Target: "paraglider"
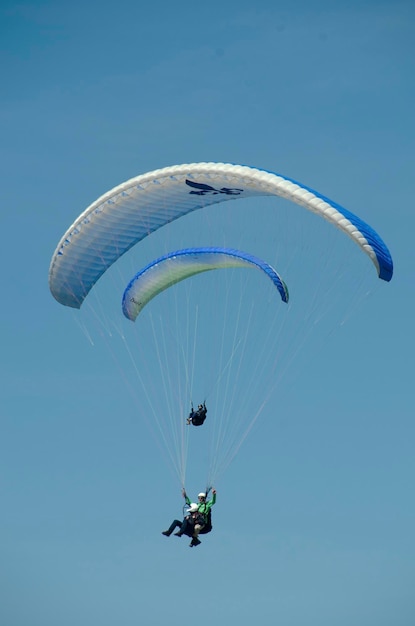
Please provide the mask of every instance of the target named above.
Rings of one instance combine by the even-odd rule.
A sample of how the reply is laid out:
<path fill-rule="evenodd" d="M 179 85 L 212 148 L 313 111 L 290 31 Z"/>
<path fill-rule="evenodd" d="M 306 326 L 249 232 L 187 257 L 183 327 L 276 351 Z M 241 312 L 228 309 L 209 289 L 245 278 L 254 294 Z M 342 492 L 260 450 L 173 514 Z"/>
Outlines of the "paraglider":
<path fill-rule="evenodd" d="M 123 312 L 126 318 L 134 321 L 143 309 L 152 299 L 163 291 L 186 279 L 211 270 L 234 268 L 251 268 L 258 269 L 268 276 L 276 287 L 283 302 L 287 303 L 289 299 L 288 287 L 272 266 L 258 258 L 248 253 L 233 249 L 220 247 L 195 247 L 175 251 L 167 254 L 151 262 L 137 273 L 129 283 L 123 294 L 122 305 Z M 199 404 L 196 410 L 192 407 L 185 424 L 197 427 L 203 425 L 207 416 L 207 408 L 204 400 L 203 404 Z"/>
<path fill-rule="evenodd" d="M 352 244 L 345 251 L 345 263 L 340 272 L 325 251 L 337 253 L 345 240 L 353 241 L 359 260 L 369 257 L 381 281 L 390 281 L 393 274 L 393 262 L 387 246 L 378 234 L 360 218 L 320 193 L 285 176 L 253 167 L 221 163 L 194 163 L 167 167 L 137 176 L 112 189 L 92 203 L 65 232 L 52 257 L 49 272 L 49 286 L 53 297 L 64 306 L 79 309 L 91 291 L 108 269 L 131 249 L 147 255 L 146 243 L 135 246 L 160 228 L 163 239 L 159 240 L 151 261 L 130 280 L 123 295 L 122 310 L 125 318 L 134 322 L 149 302 L 155 299 L 134 326 L 120 316 L 114 326 L 107 322 L 107 309 L 102 305 L 103 327 L 111 338 L 121 338 L 131 360 L 125 369 L 137 376 L 141 386 L 136 402 L 141 415 L 148 413 L 151 425 L 155 424 L 182 486 L 185 482 L 187 456 L 190 440 L 205 446 L 197 461 L 206 456 L 207 436 L 212 434 L 207 485 L 212 485 L 234 457 L 302 346 L 305 337 L 312 335 L 323 316 L 329 317 L 339 289 L 339 278 L 349 274 Z M 219 229 L 214 236 L 184 230 L 182 244 L 194 246 L 159 255 L 179 244 L 168 245 L 177 234 L 168 224 L 202 209 L 197 215 L 214 225 L 219 214 L 218 205 L 228 200 L 250 199 L 268 195 L 267 206 L 277 217 L 283 204 L 288 205 L 286 213 L 299 215 L 299 228 L 286 228 L 270 219 L 264 221 L 259 209 L 252 220 L 236 219 L 232 210 L 225 238 Z M 259 269 L 269 277 L 284 303 L 290 301 L 287 286 L 271 265 L 250 254 L 235 249 L 243 237 L 258 248 L 260 255 L 273 260 L 297 295 L 294 306 L 274 307 L 275 290 L 265 281 L 268 292 L 241 287 L 238 296 L 234 297 L 236 280 L 229 279 L 229 289 L 223 284 L 234 271 L 219 273 L 218 283 L 222 283 L 219 296 L 196 288 L 196 298 L 183 297 L 175 304 L 172 294 L 200 280 L 211 287 L 217 276 L 213 269 L 247 267 Z M 210 511 L 203 512 L 205 524 L 194 521 L 200 509 L 187 513 L 192 542 L 211 528 Z M 309 228 L 309 213 L 324 218 L 317 223 L 331 239 L 326 248 L 319 247 Z M 320 254 L 322 262 L 313 267 L 308 277 L 310 250 Z M 268 245 L 276 247 L 262 254 L 263 235 L 269 236 Z M 200 243 L 225 243 L 233 247 L 195 246 Z M 117 304 L 119 310 L 119 296 L 109 289 L 106 294 Z M 287 401 L 289 395 L 283 387 L 277 402 Z M 193 412 L 192 398 L 206 399 Z M 205 278 L 183 281 L 203 272 Z M 309 300 L 300 301 L 307 288 L 310 292 Z M 186 426 L 203 424 L 204 428 L 195 430 Z M 345 289 L 343 298 L 354 300 Z M 300 234 L 308 247 L 301 247 Z M 194 224 L 190 215 L 185 226 Z M 328 275 L 332 282 L 329 290 L 326 280 Z M 128 343 L 135 333 L 136 344 Z M 282 199 L 274 204 L 273 195 Z M 122 290 L 127 283 L 122 275 Z M 175 520 L 178 529 L 184 522 Z M 253 319 L 252 335 L 248 326 Z M 242 210 L 240 202 L 232 206 Z M 239 226 L 239 238 L 233 236 Z M 186 420 L 189 403 L 192 410 Z M 149 347 L 152 338 L 156 348 Z M 170 529 L 162 533 L 169 537 Z"/>

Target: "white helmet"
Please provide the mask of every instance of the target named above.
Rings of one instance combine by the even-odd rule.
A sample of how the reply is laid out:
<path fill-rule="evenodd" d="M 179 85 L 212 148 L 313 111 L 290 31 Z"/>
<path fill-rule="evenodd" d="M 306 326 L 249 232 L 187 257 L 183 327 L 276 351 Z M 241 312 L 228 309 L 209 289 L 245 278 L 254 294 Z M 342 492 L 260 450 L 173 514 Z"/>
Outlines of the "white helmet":
<path fill-rule="evenodd" d="M 206 498 L 206 493 L 202 492 L 198 494 L 198 498 L 202 498 L 200 497 Z"/>
<path fill-rule="evenodd" d="M 198 504 L 194 503 L 192 503 L 189 508 L 188 511 L 188 513 L 193 513 L 198 511 Z"/>

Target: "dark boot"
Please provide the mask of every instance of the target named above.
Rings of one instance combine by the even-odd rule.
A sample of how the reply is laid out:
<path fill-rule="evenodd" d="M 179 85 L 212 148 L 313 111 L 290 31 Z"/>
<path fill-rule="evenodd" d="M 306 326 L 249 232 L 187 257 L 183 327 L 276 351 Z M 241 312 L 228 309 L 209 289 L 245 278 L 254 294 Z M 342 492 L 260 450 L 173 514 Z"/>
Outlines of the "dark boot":
<path fill-rule="evenodd" d="M 201 541 L 196 537 L 193 537 L 191 543 L 188 545 L 191 547 L 195 547 L 199 545 L 200 545 Z"/>

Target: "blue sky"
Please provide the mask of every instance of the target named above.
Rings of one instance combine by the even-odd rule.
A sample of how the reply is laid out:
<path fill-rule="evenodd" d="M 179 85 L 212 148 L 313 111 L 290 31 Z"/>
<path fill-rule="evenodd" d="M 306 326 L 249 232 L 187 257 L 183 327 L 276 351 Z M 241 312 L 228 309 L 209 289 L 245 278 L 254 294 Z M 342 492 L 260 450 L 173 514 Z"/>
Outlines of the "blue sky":
<path fill-rule="evenodd" d="M 273 2 L 148 3 L 118 2 L 3 2 L 0 16 L 3 94 L 1 99 L 2 223 L 2 265 L 0 449 L 0 618 L 8 626 L 169 624 L 173 626 L 197 614 L 199 626 L 215 623 L 306 625 L 408 626 L 414 623 L 414 431 L 413 232 L 415 221 L 412 207 L 415 10 L 411 2 Z M 276 396 L 218 485 L 213 532 L 196 551 L 159 533 L 181 510 L 180 489 L 102 347 L 91 348 L 73 318 L 49 293 L 47 279 L 50 258 L 62 234 L 82 210 L 105 191 L 135 175 L 171 164 L 210 160 L 249 164 L 286 174 L 328 195 L 370 223 L 388 243 L 396 266 L 392 283 L 379 285 L 332 341 L 302 352 L 295 386 Z M 188 490 L 200 491 L 192 479 Z"/>

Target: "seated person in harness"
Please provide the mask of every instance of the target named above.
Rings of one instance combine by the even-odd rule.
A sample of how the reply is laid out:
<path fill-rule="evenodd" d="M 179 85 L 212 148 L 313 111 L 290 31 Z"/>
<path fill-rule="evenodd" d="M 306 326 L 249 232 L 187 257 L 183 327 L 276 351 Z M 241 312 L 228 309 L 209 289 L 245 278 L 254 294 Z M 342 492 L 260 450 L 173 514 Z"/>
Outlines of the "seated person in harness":
<path fill-rule="evenodd" d="M 189 415 L 186 421 L 187 425 L 193 424 L 195 426 L 199 426 L 203 424 L 206 418 L 207 410 L 205 402 L 204 401 L 203 405 L 199 403 L 197 411 L 193 411 L 193 405 Z"/>
<path fill-rule="evenodd" d="M 186 515 L 183 521 L 175 520 L 174 519 L 168 530 L 162 532 L 163 535 L 169 537 L 175 528 L 180 528 L 174 534 L 179 537 L 186 535 L 192 538 L 190 545 L 190 547 L 195 547 L 201 543 L 197 536 L 205 524 L 205 518 L 198 510 L 199 504 L 191 503 Z"/>

